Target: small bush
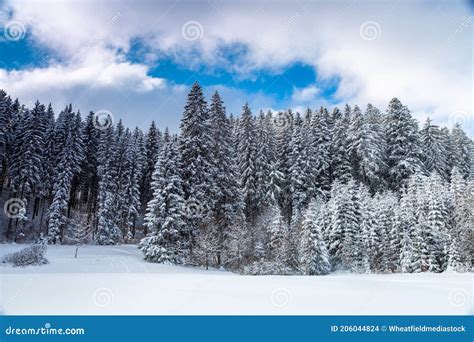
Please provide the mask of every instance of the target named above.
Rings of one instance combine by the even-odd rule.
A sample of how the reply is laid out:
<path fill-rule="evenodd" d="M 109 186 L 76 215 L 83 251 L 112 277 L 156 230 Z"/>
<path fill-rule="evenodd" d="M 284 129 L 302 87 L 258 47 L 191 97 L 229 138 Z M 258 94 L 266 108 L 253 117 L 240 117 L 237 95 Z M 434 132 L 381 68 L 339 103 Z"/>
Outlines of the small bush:
<path fill-rule="evenodd" d="M 48 262 L 44 255 L 46 251 L 46 245 L 32 245 L 17 252 L 6 255 L 3 259 L 2 263 L 10 263 L 17 267 L 19 266 L 40 265 L 47 264 Z"/>

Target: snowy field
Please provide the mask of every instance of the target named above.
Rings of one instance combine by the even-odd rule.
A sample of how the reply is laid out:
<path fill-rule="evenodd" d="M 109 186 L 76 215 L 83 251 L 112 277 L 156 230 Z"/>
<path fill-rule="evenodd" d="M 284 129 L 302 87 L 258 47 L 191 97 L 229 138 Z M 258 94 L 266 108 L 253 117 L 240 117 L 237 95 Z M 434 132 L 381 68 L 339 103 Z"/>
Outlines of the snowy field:
<path fill-rule="evenodd" d="M 74 260 L 74 246 L 49 246 L 47 254 L 49 265 L 20 268 L 0 265 L 1 277 L 0 310 L 7 314 L 178 314 L 268 314 L 359 315 L 386 314 L 390 315 L 405 314 L 457 315 L 474 313 L 473 303 L 473 273 L 459 274 L 453 273 L 427 274 L 369 275 L 335 274 L 319 277 L 285 276 L 244 276 L 222 271 L 153 264 L 144 261 L 136 246 L 89 246 L 80 248 L 78 258 Z M 22 245 L 1 245 L 1 255 L 21 249 Z"/>

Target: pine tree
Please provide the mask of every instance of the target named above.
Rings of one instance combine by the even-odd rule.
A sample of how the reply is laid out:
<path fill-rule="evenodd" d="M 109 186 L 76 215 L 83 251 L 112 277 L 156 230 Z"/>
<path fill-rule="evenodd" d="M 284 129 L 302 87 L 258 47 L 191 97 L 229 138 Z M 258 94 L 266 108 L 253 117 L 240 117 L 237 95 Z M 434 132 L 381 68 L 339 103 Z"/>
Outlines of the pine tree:
<path fill-rule="evenodd" d="M 407 107 L 403 105 L 397 98 L 393 98 L 390 102 L 387 111 L 385 122 L 385 133 L 387 141 L 388 171 L 388 178 L 391 189 L 396 190 L 401 189 L 411 175 L 422 169 L 420 157 L 421 153 L 417 123 L 412 117 L 410 112 Z"/>
<path fill-rule="evenodd" d="M 375 206 L 374 213 L 379 239 L 380 240 L 378 248 L 379 256 L 379 261 L 376 270 L 382 272 L 389 272 L 396 268 L 398 261 L 395 257 L 393 259 L 394 251 L 396 256 L 396 250 L 392 250 L 397 245 L 392 245 L 392 236 L 395 235 L 395 229 L 394 225 L 396 212 L 399 204 L 396 195 L 388 191 L 374 196 L 373 202 Z"/>
<path fill-rule="evenodd" d="M 21 196 L 33 196 L 37 195 L 41 179 L 43 164 L 43 148 L 45 129 L 43 125 L 38 124 L 44 114 L 45 108 L 37 101 L 33 110 L 24 112 L 21 122 L 19 124 L 17 136 L 15 140 L 15 147 L 14 164 L 12 167 L 15 173 L 11 172 L 13 187 Z"/>
<path fill-rule="evenodd" d="M 280 184 L 281 190 L 280 192 L 279 205 L 282 210 L 282 214 L 286 223 L 290 223 L 292 214 L 292 208 L 291 177 L 290 168 L 292 164 L 291 161 L 291 154 L 292 148 L 291 141 L 293 134 L 293 125 L 294 117 L 292 112 L 289 110 L 285 113 L 277 113 L 273 119 L 276 132 L 276 138 L 277 150 L 276 148 L 278 169 L 282 175 L 282 181 Z"/>
<path fill-rule="evenodd" d="M 348 132 L 349 152 L 351 156 L 352 164 L 353 177 L 371 188 L 372 193 L 383 187 L 383 182 L 382 178 L 385 167 L 382 135 L 378 121 L 378 110 L 369 104 L 364 116 L 358 106 L 355 105 Z"/>
<path fill-rule="evenodd" d="M 235 153 L 232 138 L 231 124 L 226 116 L 225 108 L 217 91 L 213 96 L 209 111 L 213 145 L 212 149 L 215 175 L 214 175 L 216 191 L 215 206 L 213 210 L 214 217 L 217 233 L 216 239 L 217 243 L 216 249 L 217 253 L 216 257 L 218 266 L 221 266 L 221 259 L 225 244 L 225 240 L 229 234 L 229 227 L 235 222 L 243 221 L 243 204 L 241 190 L 238 182 L 237 169 L 233 157 Z"/>
<path fill-rule="evenodd" d="M 469 228 L 472 222 L 474 216 L 472 212 L 472 201 L 473 203 L 472 186 L 463 177 L 463 176 L 455 166 L 452 172 L 450 188 L 450 197 L 452 206 L 453 226 L 450 232 L 450 236 L 449 257 L 448 264 L 451 269 L 462 272 L 468 271 L 471 267 L 471 252 L 473 243 L 469 232 Z"/>
<path fill-rule="evenodd" d="M 291 201 L 292 205 L 291 216 L 291 223 L 293 227 L 300 222 L 302 218 L 303 212 L 309 201 L 310 195 L 309 185 L 310 179 L 309 175 L 306 174 L 308 160 L 305 154 L 305 149 L 307 142 L 305 141 L 304 128 L 301 118 L 298 113 L 295 117 L 293 124 L 293 134 L 290 145 L 291 147 L 290 162 L 290 166 L 289 170 L 290 174 L 290 191 L 292 195 Z"/>
<path fill-rule="evenodd" d="M 473 157 L 472 151 L 473 147 L 473 141 L 467 137 L 465 133 L 462 129 L 460 124 L 455 124 L 452 130 L 451 135 L 452 142 L 453 146 L 453 153 L 451 159 L 452 166 L 457 168 L 463 177 L 467 179 L 472 171 L 471 170 L 471 165 Z"/>
<path fill-rule="evenodd" d="M 8 151 L 8 145 L 11 140 L 12 128 L 12 114 L 11 105 L 12 107 L 11 99 L 4 90 L 0 90 L 0 178 L 2 186 L 3 184 L 3 180 L 7 169 Z"/>
<path fill-rule="evenodd" d="M 141 249 L 145 256 L 145 259 L 159 263 L 178 264 L 183 262 L 185 257 L 184 245 L 186 241 L 182 239 L 186 238 L 183 230 L 185 226 L 184 207 L 184 193 L 182 187 L 182 181 L 179 167 L 180 159 L 177 142 L 165 133 L 165 143 L 161 150 L 153 175 L 152 189 L 153 193 L 153 197 L 150 201 L 147 206 L 145 218 L 145 224 L 150 232 L 148 236 L 141 241 Z"/>
<path fill-rule="evenodd" d="M 69 132 L 66 138 L 66 142 L 61 153 L 58 166 L 57 178 L 55 179 L 54 194 L 53 202 L 50 207 L 50 214 L 48 226 L 48 243 L 55 244 L 61 242 L 64 228 L 66 222 L 67 216 L 66 212 L 67 210 L 73 175 L 72 162 L 74 150 L 73 149 L 73 139 L 72 132 Z"/>
<path fill-rule="evenodd" d="M 313 185 L 312 197 L 321 196 L 325 199 L 330 191 L 331 175 L 331 143 L 330 116 L 327 110 L 321 107 L 321 109 L 312 116 L 311 123 L 311 130 L 307 133 L 309 134 L 306 142 L 304 142 L 307 146 L 311 147 L 308 158 L 312 169 L 307 170 L 307 176 L 310 180 L 312 174 L 314 178 L 312 187 Z"/>
<path fill-rule="evenodd" d="M 427 224 L 429 229 L 426 236 L 428 247 L 429 245 L 428 270 L 432 272 L 441 272 L 446 268 L 447 238 L 447 232 L 446 217 L 443 197 L 446 191 L 443 186 L 440 176 L 437 174 L 432 174 L 427 180 L 427 187 L 425 191 L 427 195 Z"/>
<path fill-rule="evenodd" d="M 347 133 L 349 129 L 351 118 L 351 108 L 347 104 L 343 114 L 337 108 L 333 111 L 332 120 L 334 123 L 333 142 L 331 148 L 332 161 L 331 162 L 332 178 L 335 180 L 339 180 L 342 182 L 347 182 L 351 177 L 351 163 L 347 149 L 348 145 L 348 138 Z"/>
<path fill-rule="evenodd" d="M 417 173 L 410 177 L 400 199 L 400 204 L 396 211 L 394 221 L 393 229 L 390 238 L 391 239 L 392 271 L 413 272 L 420 272 L 426 269 L 427 255 L 428 252 L 424 238 L 424 233 L 426 230 L 426 216 L 425 209 L 422 204 L 421 196 L 425 181 L 425 177 Z"/>
<path fill-rule="evenodd" d="M 275 160 L 272 151 L 272 128 L 268 117 L 261 111 L 259 116 L 255 123 L 256 133 L 256 154 L 255 156 L 256 196 L 258 200 L 257 204 L 261 209 L 267 205 L 266 198 L 268 191 L 268 187 L 270 180 L 271 165 Z"/>
<path fill-rule="evenodd" d="M 271 222 L 268 228 L 270 235 L 269 247 L 270 255 L 270 260 L 274 262 L 277 269 L 282 273 L 288 265 L 288 258 L 289 238 L 288 229 L 284 222 L 283 217 L 280 210 L 278 206 L 274 206 L 270 208 L 271 210 Z"/>
<path fill-rule="evenodd" d="M 335 268 L 346 269 L 355 271 L 361 266 L 362 260 L 362 253 L 360 240 L 361 208 L 361 203 L 358 192 L 358 187 L 355 181 L 351 180 L 346 184 L 335 182 L 331 191 L 331 199 L 328 204 L 331 215 L 331 221 L 328 236 L 329 243 L 328 247 L 331 260 L 331 265 Z"/>
<path fill-rule="evenodd" d="M 266 187 L 267 188 L 267 192 L 265 196 L 265 202 L 269 204 L 278 204 L 278 199 L 280 198 L 282 191 L 282 185 L 284 182 L 284 176 L 282 172 L 278 168 L 278 164 L 274 161 L 270 166 L 270 173 L 268 179 L 268 183 Z"/>
<path fill-rule="evenodd" d="M 130 142 L 127 147 L 126 156 L 126 162 L 125 166 L 127 169 L 124 187 L 124 205 L 126 209 L 124 213 L 123 220 L 126 223 L 127 231 L 133 238 L 135 235 L 135 228 L 136 222 L 140 214 L 141 205 L 140 196 L 140 184 L 142 172 L 145 163 L 144 144 L 144 140 L 143 133 L 136 127 L 130 138 Z"/>
<path fill-rule="evenodd" d="M 50 103 L 45 114 L 45 128 L 44 143 L 43 160 L 43 164 L 41 182 L 41 187 L 40 198 L 48 198 L 52 196 L 53 186 L 53 181 L 54 169 L 56 165 L 54 163 L 55 158 L 54 151 L 54 135 L 55 123 L 54 112 Z"/>
<path fill-rule="evenodd" d="M 242 189 L 243 200 L 245 204 L 245 214 L 248 222 L 254 222 L 258 214 L 258 207 L 257 205 L 259 200 L 257 192 L 258 184 L 257 185 L 258 179 L 256 172 L 256 165 L 257 149 L 255 137 L 255 122 L 248 104 L 244 104 L 243 111 L 239 122 L 238 135 L 238 163 L 240 175 L 240 182 Z"/>
<path fill-rule="evenodd" d="M 157 129 L 154 121 L 153 120 L 146 135 L 145 142 L 146 156 L 146 160 L 145 165 L 143 169 L 143 177 L 141 187 L 141 201 L 144 206 L 148 203 L 152 196 L 150 188 L 151 181 L 155 166 L 157 161 L 161 143 L 161 132 Z"/>
<path fill-rule="evenodd" d="M 430 119 L 428 118 L 421 132 L 420 137 L 421 145 L 423 152 L 424 166 L 428 172 L 437 172 L 443 179 L 448 180 L 449 178 L 448 157 L 445 153 L 443 136 L 441 131 L 438 126 L 432 124 Z"/>
<path fill-rule="evenodd" d="M 375 215 L 376 207 L 374 200 L 370 195 L 368 187 L 361 186 L 359 190 L 361 203 L 361 221 L 359 233 L 360 234 L 359 243 L 361 258 L 361 266 L 365 273 L 370 273 L 376 271 L 379 265 L 380 252 L 379 247 L 381 243 L 381 236 Z"/>
<path fill-rule="evenodd" d="M 196 81 L 193 85 L 188 95 L 186 104 L 181 123 L 181 135 L 179 141 L 179 148 L 181 156 L 181 162 L 180 166 L 182 174 L 184 197 L 186 202 L 194 207 L 199 207 L 198 213 L 188 217 L 188 221 L 191 228 L 191 239 L 199 230 L 209 218 L 212 209 L 215 205 L 216 195 L 216 190 L 213 177 L 216 173 L 214 169 L 215 161 L 213 160 L 212 147 L 213 145 L 211 127 L 209 117 L 209 111 L 200 86 Z"/>
<path fill-rule="evenodd" d="M 99 158 L 99 165 L 98 170 L 99 180 L 98 203 L 98 210 L 97 214 L 98 220 L 96 240 L 99 244 L 104 245 L 116 244 L 122 238 L 121 233 L 116 221 L 116 211 L 117 203 L 116 199 L 117 193 L 117 188 L 115 180 L 116 170 L 114 163 L 116 156 L 116 133 L 114 127 L 110 126 L 105 129 L 100 131 Z"/>
<path fill-rule="evenodd" d="M 302 233 L 299 245 L 299 266 L 300 272 L 304 275 L 324 275 L 329 273 L 331 269 L 329 262 L 328 252 L 324 241 L 319 223 L 320 218 L 319 215 L 320 214 L 319 210 L 322 203 L 313 200 L 309 205 L 305 213 L 302 228 Z"/>
<path fill-rule="evenodd" d="M 88 220 L 90 220 L 96 209 L 96 202 L 98 190 L 98 160 L 99 138 L 100 132 L 94 125 L 95 116 L 94 112 L 90 112 L 85 121 L 83 129 L 84 159 L 81 168 L 80 180 L 81 202 L 87 206 Z"/>

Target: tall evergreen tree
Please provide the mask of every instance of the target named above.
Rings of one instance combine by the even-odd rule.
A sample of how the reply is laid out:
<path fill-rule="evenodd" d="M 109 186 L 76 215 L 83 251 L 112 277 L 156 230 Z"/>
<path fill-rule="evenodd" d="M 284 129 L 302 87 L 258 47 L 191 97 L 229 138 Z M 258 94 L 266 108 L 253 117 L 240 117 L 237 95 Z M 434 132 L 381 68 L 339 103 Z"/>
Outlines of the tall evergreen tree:
<path fill-rule="evenodd" d="M 305 213 L 302 228 L 302 233 L 299 245 L 299 264 L 300 272 L 304 275 L 324 275 L 329 273 L 331 269 L 328 253 L 322 234 L 320 225 L 319 208 L 321 205 L 321 201 L 313 200 L 309 205 Z"/>
<path fill-rule="evenodd" d="M 184 205 L 184 193 L 182 187 L 182 181 L 179 167 L 180 159 L 177 142 L 165 132 L 164 145 L 160 152 L 153 176 L 152 188 L 153 196 L 147 206 L 145 218 L 145 224 L 150 232 L 148 236 L 141 241 L 141 249 L 145 256 L 145 259 L 159 263 L 176 264 L 183 263 L 185 256 L 185 250 L 186 236 L 183 230 L 185 226 Z"/>
<path fill-rule="evenodd" d="M 387 141 L 388 171 L 388 178 L 390 187 L 394 190 L 401 189 L 411 175 L 422 169 L 420 157 L 421 153 L 417 123 L 412 117 L 410 112 L 407 107 L 402 104 L 397 98 L 393 98 L 390 102 L 387 111 L 385 122 L 385 133 Z"/>
<path fill-rule="evenodd" d="M 308 170 L 308 178 L 311 179 L 311 174 L 314 175 L 314 179 L 313 184 L 314 188 L 312 197 L 320 196 L 327 197 L 330 190 L 331 176 L 331 139 L 330 116 L 327 110 L 321 107 L 319 111 L 314 114 L 311 120 L 311 129 L 308 137 L 308 141 L 304 143 L 311 147 L 309 158 L 311 166 L 311 170 Z"/>
<path fill-rule="evenodd" d="M 445 153 L 444 147 L 445 147 L 443 136 L 441 131 L 438 126 L 432 124 L 432 121 L 428 118 L 421 132 L 420 137 L 421 145 L 423 153 L 424 166 L 428 172 L 436 172 L 447 181 L 449 178 L 449 174 L 448 157 Z"/>
<path fill-rule="evenodd" d="M 144 206 L 148 203 L 152 196 L 150 185 L 151 185 L 153 172 L 157 161 L 161 143 L 161 132 L 157 129 L 154 121 L 153 120 L 146 135 L 145 141 L 146 157 L 146 161 L 145 165 L 143 169 L 143 177 L 141 187 L 141 201 Z"/>
<path fill-rule="evenodd" d="M 116 144 L 117 140 L 116 136 L 115 127 L 111 126 L 105 129 L 100 131 L 99 158 L 99 165 L 98 170 L 99 180 L 98 203 L 98 218 L 96 239 L 99 244 L 106 245 L 115 244 L 121 240 L 122 236 L 119 228 L 117 224 L 116 209 L 117 203 L 116 199 L 118 188 L 115 180 L 115 176 L 117 172 L 114 162 L 116 157 Z"/>
<path fill-rule="evenodd" d="M 243 219 L 243 201 L 238 179 L 237 169 L 233 157 L 235 155 L 232 137 L 231 125 L 226 115 L 225 108 L 217 91 L 213 96 L 209 111 L 213 145 L 212 147 L 215 175 L 214 176 L 216 190 L 215 207 L 213 208 L 214 217 L 214 221 L 217 227 L 217 264 L 221 266 L 221 255 L 225 245 L 225 240 L 229 234 L 229 229 L 234 222 L 241 222 Z"/>
<path fill-rule="evenodd" d="M 347 133 L 349 129 L 351 118 L 351 108 L 347 104 L 343 113 L 341 113 L 337 108 L 333 111 L 332 120 L 334 124 L 333 133 L 333 142 L 331 147 L 332 163 L 331 169 L 332 173 L 332 178 L 335 180 L 339 180 L 342 182 L 347 182 L 351 177 L 351 165 L 350 156 L 347 149 L 348 145 L 348 138 Z"/>
<path fill-rule="evenodd" d="M 451 158 L 451 163 L 454 168 L 455 166 L 464 178 L 468 178 L 471 172 L 472 172 L 471 168 L 473 157 L 473 144 L 472 140 L 467 137 L 465 133 L 462 129 L 460 124 L 455 124 L 452 130 L 451 135 L 452 142 L 453 146 L 453 152 Z"/>
<path fill-rule="evenodd" d="M 238 163 L 240 175 L 240 182 L 242 189 L 243 198 L 245 205 L 245 214 L 248 222 L 254 222 L 258 214 L 258 202 L 259 200 L 257 191 L 258 185 L 258 179 L 256 169 L 257 146 L 256 145 L 255 122 L 248 104 L 244 104 L 243 111 L 239 122 L 238 135 Z"/>

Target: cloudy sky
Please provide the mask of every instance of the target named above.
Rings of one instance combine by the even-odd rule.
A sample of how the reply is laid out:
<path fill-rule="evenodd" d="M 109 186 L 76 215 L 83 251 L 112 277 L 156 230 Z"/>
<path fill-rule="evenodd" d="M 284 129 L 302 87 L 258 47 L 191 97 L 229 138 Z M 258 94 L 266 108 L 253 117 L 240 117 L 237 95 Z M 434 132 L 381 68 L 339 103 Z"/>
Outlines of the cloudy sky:
<path fill-rule="evenodd" d="M 0 0 L 0 87 L 27 104 L 37 99 L 45 103 L 51 102 L 57 112 L 68 103 L 84 112 L 104 109 L 112 112 L 116 120 L 120 118 L 129 126 L 147 127 L 153 118 L 160 127 L 168 126 L 173 130 L 177 129 L 188 89 L 196 79 L 204 86 L 207 95 L 218 89 L 229 111 L 239 116 L 243 102 L 248 101 L 254 112 L 264 109 L 296 109 L 340 106 L 346 103 L 365 106 L 369 101 L 384 111 L 389 100 L 396 95 L 421 121 L 429 116 L 440 124 L 452 125 L 456 121 L 461 122 L 470 136 L 474 136 L 472 65 L 474 10 L 473 1 L 403 1 L 399 0 L 357 1 L 225 1 L 221 0 L 195 1 L 72 1 L 34 1 Z"/>

